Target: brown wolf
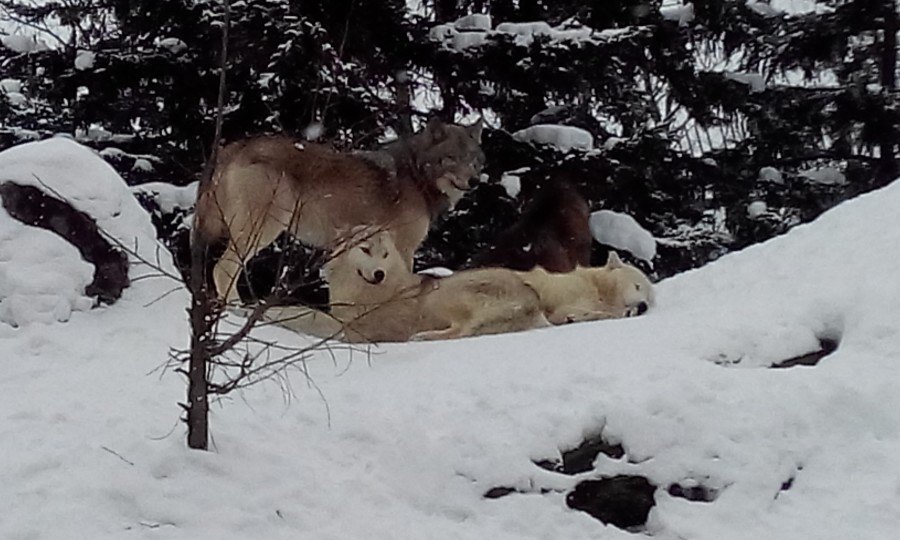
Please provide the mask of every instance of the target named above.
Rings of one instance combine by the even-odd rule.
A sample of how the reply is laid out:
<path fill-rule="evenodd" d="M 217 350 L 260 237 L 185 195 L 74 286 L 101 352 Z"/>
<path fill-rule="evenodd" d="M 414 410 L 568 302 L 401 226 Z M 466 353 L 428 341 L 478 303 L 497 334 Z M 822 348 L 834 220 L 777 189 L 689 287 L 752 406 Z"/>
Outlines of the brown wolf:
<path fill-rule="evenodd" d="M 569 272 L 579 266 L 587 266 L 590 261 L 592 238 L 589 226 L 590 211 L 587 203 L 571 183 L 560 181 L 541 188 L 525 208 L 517 221 L 498 235 L 493 244 L 473 257 L 470 267 L 481 267 L 494 266 L 526 271 L 539 266 L 551 272 Z"/>
<path fill-rule="evenodd" d="M 374 153 L 342 153 L 323 145 L 301 142 L 282 136 L 259 137 L 234 143 L 223 149 L 211 182 L 199 190 L 195 222 L 197 240 L 208 243 L 227 241 L 225 252 L 213 269 L 213 279 L 219 295 L 229 300 L 238 300 L 235 282 L 246 261 L 286 230 L 310 246 L 329 248 L 354 226 L 371 225 L 390 231 L 406 265 L 411 271 L 413 254 L 425 237 L 432 219 L 455 204 L 470 187 L 469 181 L 480 173 L 484 158 L 480 145 L 482 123 L 465 127 L 449 124 L 433 119 L 418 133 Z"/>
<path fill-rule="evenodd" d="M 346 341 L 402 341 L 422 339 L 441 339 L 526 330 L 555 324 L 624 317 L 643 313 L 653 301 L 652 285 L 640 271 L 623 263 L 613 252 L 606 266 L 599 268 L 580 268 L 568 273 L 549 273 L 540 268 L 524 273 L 501 268 L 465 270 L 443 278 L 436 278 L 409 273 L 389 234 L 376 232 L 363 240 L 344 246 L 335 259 L 326 264 L 326 275 L 332 295 L 332 311 L 330 316 L 305 307 L 291 306 L 270 309 L 267 318 L 291 329 L 323 337 L 334 336 L 342 332 Z"/>

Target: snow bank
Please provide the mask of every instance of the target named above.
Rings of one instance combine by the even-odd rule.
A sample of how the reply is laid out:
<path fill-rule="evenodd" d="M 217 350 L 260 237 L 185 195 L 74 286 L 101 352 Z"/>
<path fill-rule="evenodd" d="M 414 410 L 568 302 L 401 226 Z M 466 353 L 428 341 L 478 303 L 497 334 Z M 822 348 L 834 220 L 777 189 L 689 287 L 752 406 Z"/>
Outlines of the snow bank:
<path fill-rule="evenodd" d="M 567 152 L 573 149 L 584 150 L 593 150 L 593 137 L 590 132 L 577 127 L 548 124 L 539 124 L 515 132 L 511 135 L 517 141 L 554 146 L 563 152 Z"/>
<path fill-rule="evenodd" d="M 660 8 L 661 17 L 665 20 L 676 22 L 681 26 L 686 26 L 694 20 L 695 16 L 693 3 L 689 3 L 682 5 L 678 5 L 664 6 Z"/>
<path fill-rule="evenodd" d="M 0 44 L 17 53 L 28 53 L 44 51 L 49 49 L 46 42 L 33 36 L 15 35 L 9 35 L 5 36 L 0 36 Z"/>
<path fill-rule="evenodd" d="M 843 185 L 847 183 L 846 177 L 839 169 L 832 167 L 818 167 L 797 172 L 799 176 L 812 183 L 827 185 Z"/>
<path fill-rule="evenodd" d="M 732 80 L 748 86 L 751 93 L 756 93 L 763 92 L 766 87 L 766 82 L 764 77 L 757 73 L 735 72 L 725 72 L 724 75 L 726 79 Z"/>
<path fill-rule="evenodd" d="M 636 537 L 566 508 L 565 493 L 581 480 L 620 473 L 643 474 L 659 487 L 646 532 L 659 540 L 847 540 L 894 540 L 900 517 L 900 394 L 897 389 L 900 331 L 895 320 L 900 298 L 900 182 L 838 206 L 810 224 L 659 284 L 656 306 L 641 317 L 438 343 L 397 344 L 366 351 L 338 349 L 317 353 L 285 381 L 295 392 L 288 401 L 277 384 L 258 386 L 212 408 L 213 452 L 186 451 L 177 403 L 185 398 L 183 380 L 173 374 L 145 376 L 167 358 L 170 347 L 186 347 L 185 298 L 176 294 L 149 305 L 122 303 L 76 316 L 52 333 L 33 326 L 6 332 L 4 375 L 0 380 L 0 468 L 2 472 L 0 538 L 156 538 L 201 540 L 319 538 L 627 539 Z M 623 446 L 627 459 L 596 458 L 593 470 L 572 478 L 533 465 L 600 433 Z M 840 341 L 838 349 L 815 367 L 765 369 L 773 363 L 815 349 L 826 335 Z M 670 482 L 702 484 L 719 492 L 713 502 L 692 502 L 666 493 Z M 255 335 L 284 347 L 307 345 L 310 340 L 278 328 L 262 328 Z M 526 491 L 490 501 L 481 495 L 499 485 Z M 158 282 L 146 283 L 161 295 L 168 287 Z"/>
<path fill-rule="evenodd" d="M 652 261 L 656 254 L 656 241 L 651 233 L 642 227 L 634 218 L 629 215 L 608 210 L 600 210 L 591 214 L 589 221 L 591 232 L 595 240 L 602 244 L 608 245 L 614 248 L 624 250 L 652 265 Z"/>
<path fill-rule="evenodd" d="M 143 259 L 170 272 L 174 269 L 169 253 L 159 247 L 148 215 L 140 207 L 121 178 L 109 165 L 88 148 L 66 138 L 55 138 L 39 142 L 23 144 L 0 152 L 0 181 L 37 187 L 51 196 L 63 199 L 77 209 L 93 217 L 102 230 L 131 251 L 129 277 L 134 280 L 157 272 L 139 260 Z M 76 249 L 54 233 L 21 224 L 3 211 L 1 216 L 0 259 L 4 262 L 0 275 L 0 320 L 15 326 L 35 322 L 65 321 L 73 311 L 88 309 L 92 302 L 83 296 L 84 286 L 91 281 L 94 265 L 84 262 Z M 132 293 L 140 299 L 142 293 Z"/>
<path fill-rule="evenodd" d="M 597 31 L 574 20 L 569 20 L 555 27 L 544 21 L 520 22 L 504 22 L 491 29 L 492 20 L 488 15 L 466 15 L 451 23 L 444 23 L 433 27 L 429 33 L 429 39 L 441 42 L 448 48 L 460 51 L 470 48 L 479 47 L 493 40 L 500 39 L 511 39 L 514 44 L 525 47 L 529 46 L 539 38 L 554 44 L 573 44 L 618 39 L 633 33 L 634 29 L 609 29 Z M 676 15 L 681 18 L 687 18 L 687 11 L 681 10 Z"/>
<path fill-rule="evenodd" d="M 182 187 L 163 182 L 151 182 L 137 185 L 132 187 L 131 190 L 134 194 L 141 193 L 146 193 L 153 196 L 163 213 L 171 213 L 180 209 L 191 209 L 195 204 L 199 182 L 196 181 Z"/>

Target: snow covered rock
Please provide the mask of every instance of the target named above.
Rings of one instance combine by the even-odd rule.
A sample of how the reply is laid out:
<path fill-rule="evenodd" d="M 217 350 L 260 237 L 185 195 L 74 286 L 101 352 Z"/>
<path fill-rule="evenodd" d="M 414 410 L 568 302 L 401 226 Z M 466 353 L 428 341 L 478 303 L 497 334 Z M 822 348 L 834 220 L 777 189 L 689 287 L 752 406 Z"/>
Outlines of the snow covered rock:
<path fill-rule="evenodd" d="M 573 149 L 588 151 L 593 149 L 594 142 L 591 133 L 583 129 L 570 126 L 547 124 L 539 124 L 517 131 L 512 135 L 515 140 L 522 142 L 530 142 L 536 144 L 542 144 L 554 146 L 565 153 Z"/>
<path fill-rule="evenodd" d="M 779 169 L 769 166 L 761 168 L 758 174 L 758 181 L 778 184 L 783 184 L 784 180 L 783 175 Z"/>
<path fill-rule="evenodd" d="M 94 66 L 96 59 L 96 55 L 94 52 L 87 50 L 78 50 L 74 62 L 75 69 L 80 71 L 90 69 Z"/>
<path fill-rule="evenodd" d="M 597 242 L 627 251 L 633 255 L 651 264 L 653 259 L 656 255 L 656 241 L 651 233 L 641 226 L 634 218 L 627 214 L 606 210 L 600 210 L 593 213 L 590 218 L 590 226 L 593 237 Z"/>
<path fill-rule="evenodd" d="M 0 320 L 14 326 L 38 322 L 65 321 L 74 312 L 88 309 L 95 303 L 89 296 L 99 295 L 105 301 L 114 300 L 128 281 L 159 272 L 146 261 L 166 272 L 174 270 L 168 252 L 159 249 L 149 217 L 140 207 L 119 175 L 91 150 L 65 138 L 57 138 L 16 146 L 0 153 L 0 169 L 5 187 L 2 195 L 4 206 L 11 208 L 0 212 L 0 300 Z M 30 214 L 34 222 L 42 222 L 49 230 L 27 226 L 10 215 L 22 212 Z M 116 249 L 115 254 L 109 254 L 97 239 L 97 234 Z M 123 252 L 127 252 L 127 274 L 117 269 Z M 65 239 L 89 239 L 77 247 Z M 138 287 L 131 295 L 140 298 L 143 288 Z M 86 258 L 96 260 L 96 266 L 85 262 Z M 92 222 L 96 224 L 93 234 L 89 231 Z M 71 207 L 78 212 L 67 212 L 64 207 Z"/>
<path fill-rule="evenodd" d="M 809 182 L 818 184 L 835 186 L 836 185 L 843 185 L 847 183 L 846 177 L 839 169 L 832 167 L 821 167 L 804 170 L 799 172 L 799 176 L 805 179 Z"/>
<path fill-rule="evenodd" d="M 681 26 L 686 26 L 693 21 L 695 16 L 693 3 L 688 3 L 683 5 L 679 5 L 665 6 L 660 8 L 660 13 L 663 19 L 666 20 L 676 22 Z"/>

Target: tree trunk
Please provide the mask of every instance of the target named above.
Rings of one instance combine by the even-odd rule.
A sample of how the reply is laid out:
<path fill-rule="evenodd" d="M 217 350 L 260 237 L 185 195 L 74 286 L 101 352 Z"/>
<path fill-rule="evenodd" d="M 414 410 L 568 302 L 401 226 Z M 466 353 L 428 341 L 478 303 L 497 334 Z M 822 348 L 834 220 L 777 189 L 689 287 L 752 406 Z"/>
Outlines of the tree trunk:
<path fill-rule="evenodd" d="M 191 332 L 191 345 L 188 372 L 188 402 L 187 406 L 188 446 L 193 449 L 208 450 L 208 368 L 217 307 L 210 295 L 206 277 L 208 253 L 208 245 L 201 237 L 195 215 L 195 219 L 191 241 L 191 267 L 190 280 L 191 304 L 189 309 Z M 203 170 L 198 187 L 198 195 L 211 183 L 216 163 L 221 136 L 225 100 L 230 16 L 230 0 L 223 0 L 224 20 L 221 39 L 220 64 L 215 131 L 211 150 Z"/>
<path fill-rule="evenodd" d="M 881 59 L 881 83 L 883 91 L 886 95 L 892 95 L 896 88 L 897 39 L 898 21 L 894 0 L 884 0 L 884 17 Z M 884 131 L 879 145 L 881 158 L 878 172 L 875 179 L 877 186 L 883 186 L 894 180 L 898 174 L 898 170 L 896 153 L 897 137 L 896 125 Z"/>

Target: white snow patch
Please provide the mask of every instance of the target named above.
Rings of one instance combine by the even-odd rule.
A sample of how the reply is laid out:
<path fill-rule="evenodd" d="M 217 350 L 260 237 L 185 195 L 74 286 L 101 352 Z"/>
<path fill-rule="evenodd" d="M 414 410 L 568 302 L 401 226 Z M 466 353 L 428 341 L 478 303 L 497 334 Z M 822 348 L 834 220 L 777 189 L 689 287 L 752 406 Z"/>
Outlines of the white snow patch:
<path fill-rule="evenodd" d="M 489 31 L 492 27 L 492 19 L 490 15 L 480 14 L 471 14 L 462 17 L 453 22 L 453 26 L 455 29 L 464 31 L 471 30 Z"/>
<path fill-rule="evenodd" d="M 766 166 L 761 168 L 758 174 L 758 179 L 759 181 L 777 184 L 783 184 L 784 180 L 782 172 L 778 169 L 770 166 Z"/>
<path fill-rule="evenodd" d="M 93 279 L 94 266 L 84 261 L 76 248 L 61 237 L 52 232 L 40 228 L 27 226 L 10 216 L 0 207 L 0 286 L 0 323 L 16 327 L 36 323 L 49 323 L 68 320 L 73 311 L 83 311 L 92 308 L 93 300 L 84 295 L 85 288 Z"/>
<path fill-rule="evenodd" d="M 530 169 L 526 168 L 523 168 L 512 171 L 505 172 L 501 175 L 500 184 L 505 190 L 508 196 L 515 199 L 521 191 L 521 179 L 519 175 L 517 175 Z"/>
<path fill-rule="evenodd" d="M 676 22 L 681 26 L 686 26 L 694 20 L 695 16 L 693 3 L 686 3 L 688 4 L 680 5 L 662 6 L 660 9 L 660 13 L 663 19 L 666 20 Z"/>
<path fill-rule="evenodd" d="M 28 102 L 28 98 L 24 94 L 17 92 L 4 92 L 10 104 L 15 107 L 20 107 L 25 106 Z"/>
<path fill-rule="evenodd" d="M 136 185 L 131 188 L 132 193 L 146 193 L 152 195 L 155 199 L 164 213 L 171 213 L 180 209 L 189 209 L 193 208 L 196 202 L 197 192 L 199 182 L 195 181 L 185 186 L 177 186 L 163 182 L 150 182 Z"/>
<path fill-rule="evenodd" d="M 187 44 L 183 41 L 177 38 L 173 37 L 165 38 L 159 40 L 157 44 L 158 47 L 168 50 L 171 54 L 179 54 L 184 51 L 188 48 Z"/>
<path fill-rule="evenodd" d="M 749 218 L 755 219 L 766 213 L 768 210 L 767 204 L 763 201 L 754 201 L 749 203 L 747 207 L 747 213 Z"/>
<path fill-rule="evenodd" d="M 784 12 L 774 7 L 767 2 L 752 0 L 747 0 L 746 5 L 749 9 L 761 16 L 767 18 L 775 17 L 784 14 Z"/>
<path fill-rule="evenodd" d="M 432 268 L 423 269 L 417 272 L 418 274 L 423 275 L 441 278 L 446 277 L 454 274 L 453 270 L 443 267 L 430 267 Z"/>
<path fill-rule="evenodd" d="M 86 50 L 79 50 L 76 54 L 74 65 L 76 70 L 86 70 L 91 68 L 94 66 L 96 59 L 96 55 L 94 52 Z"/>
<path fill-rule="evenodd" d="M 148 160 L 144 158 L 139 158 L 134 161 L 132 167 L 132 171 L 153 172 L 154 168 L 153 164 Z"/>
<path fill-rule="evenodd" d="M 0 91 L 8 93 L 22 93 L 23 84 L 20 80 L 11 78 L 5 78 L 0 81 Z"/>
<path fill-rule="evenodd" d="M 0 43 L 7 48 L 17 53 L 30 53 L 44 51 L 49 49 L 45 41 L 41 40 L 34 36 L 16 35 L 9 35 L 5 36 L 0 36 Z"/>
<path fill-rule="evenodd" d="M 567 152 L 573 149 L 583 150 L 587 151 L 593 149 L 593 137 L 590 132 L 576 127 L 550 124 L 539 124 L 515 132 L 512 136 L 517 141 L 554 146 L 563 152 Z"/>
<path fill-rule="evenodd" d="M 726 79 L 733 80 L 742 84 L 749 86 L 750 92 L 755 93 L 763 92 L 766 87 L 765 77 L 757 73 L 735 72 L 725 72 L 724 75 Z"/>
<path fill-rule="evenodd" d="M 656 255 L 656 241 L 651 233 L 641 226 L 634 218 L 627 214 L 606 210 L 599 210 L 591 214 L 589 224 L 593 238 L 600 243 L 630 252 L 634 256 L 652 264 L 652 260 Z"/>
<path fill-rule="evenodd" d="M 825 185 L 843 185 L 847 183 L 846 177 L 839 169 L 832 167 L 820 167 L 801 171 L 797 174 L 810 182 Z"/>

